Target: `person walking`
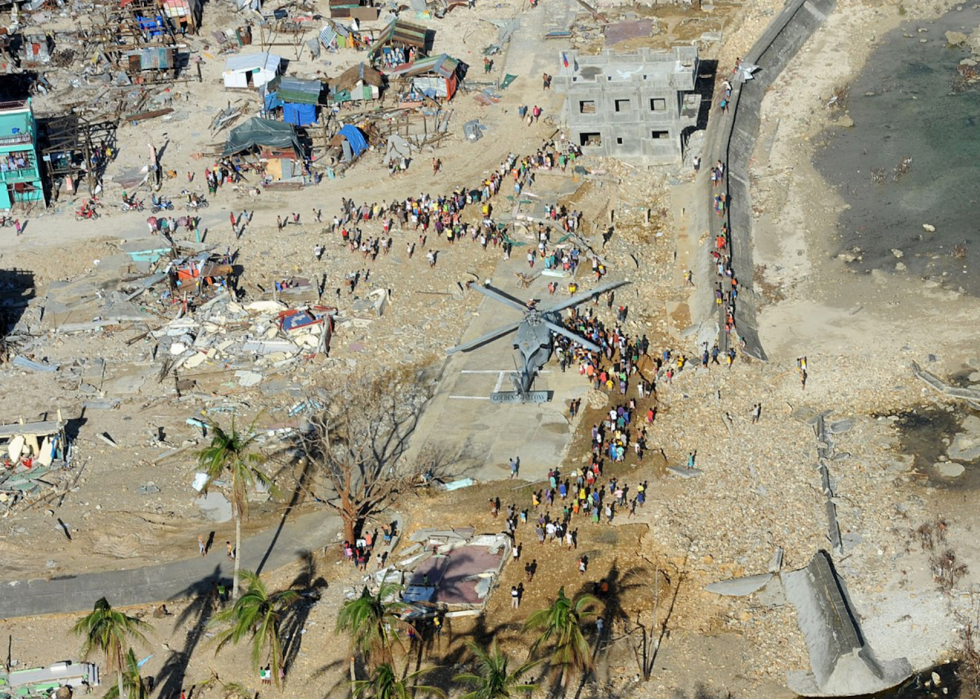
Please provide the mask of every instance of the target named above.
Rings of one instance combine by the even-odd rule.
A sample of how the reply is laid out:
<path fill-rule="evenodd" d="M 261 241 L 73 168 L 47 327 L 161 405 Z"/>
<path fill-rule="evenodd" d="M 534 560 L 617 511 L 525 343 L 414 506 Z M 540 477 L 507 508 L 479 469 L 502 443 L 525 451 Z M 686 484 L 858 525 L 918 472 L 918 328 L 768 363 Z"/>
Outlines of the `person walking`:
<path fill-rule="evenodd" d="M 512 586 L 511 591 L 511 605 L 512 609 L 518 609 L 520 602 L 520 594 L 518 590 L 517 586 Z"/>
<path fill-rule="evenodd" d="M 199 552 L 202 557 L 206 555 L 207 551 L 206 543 L 203 535 L 198 535 Z"/>

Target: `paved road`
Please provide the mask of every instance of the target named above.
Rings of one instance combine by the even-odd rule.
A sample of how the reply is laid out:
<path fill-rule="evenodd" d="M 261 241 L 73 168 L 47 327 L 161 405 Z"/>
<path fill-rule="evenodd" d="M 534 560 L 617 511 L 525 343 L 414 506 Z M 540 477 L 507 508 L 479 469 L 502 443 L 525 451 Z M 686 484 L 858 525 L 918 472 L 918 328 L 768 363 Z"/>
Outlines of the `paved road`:
<path fill-rule="evenodd" d="M 223 542 L 216 542 L 209 555 L 149 567 L 61 577 L 50 580 L 7 581 L 0 583 L 0 618 L 31 616 L 43 614 L 90 611 L 95 601 L 103 595 L 115 606 L 155 603 L 161 601 L 184 598 L 209 591 L 213 580 L 220 579 L 230 581 L 234 562 L 226 556 Z M 283 527 L 275 527 L 247 539 L 242 546 L 242 568 L 267 571 L 289 563 L 334 541 L 341 524 L 339 517 L 328 511 L 323 510 L 290 518 Z M 187 545 L 196 547 L 196 541 Z"/>

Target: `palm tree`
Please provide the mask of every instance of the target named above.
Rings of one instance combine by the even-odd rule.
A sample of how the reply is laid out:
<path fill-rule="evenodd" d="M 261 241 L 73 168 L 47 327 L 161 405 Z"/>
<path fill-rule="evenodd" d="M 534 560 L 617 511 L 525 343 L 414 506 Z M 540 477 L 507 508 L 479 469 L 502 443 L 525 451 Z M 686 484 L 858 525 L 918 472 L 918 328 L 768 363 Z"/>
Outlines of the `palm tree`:
<path fill-rule="evenodd" d="M 92 612 L 77 622 L 73 628 L 75 634 L 83 637 L 82 654 L 83 658 L 88 658 L 96 650 L 105 656 L 106 666 L 115 668 L 118 674 L 117 691 L 119 697 L 124 697 L 124 676 L 126 672 L 126 651 L 124 650 L 127 640 L 132 639 L 146 644 L 144 632 L 150 630 L 150 626 L 144 622 L 112 608 L 104 596 L 96 602 Z"/>
<path fill-rule="evenodd" d="M 125 663 L 126 669 L 122 676 L 123 678 L 122 687 L 126 694 L 122 699 L 148 699 L 149 695 L 149 690 L 147 682 L 141 677 L 139 663 L 133 650 L 129 649 L 125 657 Z M 122 696 L 118 685 L 111 688 L 106 694 L 104 699 L 118 699 Z"/>
<path fill-rule="evenodd" d="M 236 645 L 244 638 L 251 637 L 251 660 L 253 668 L 258 671 L 264 650 L 274 680 L 278 686 L 283 657 L 280 635 L 280 627 L 288 608 L 299 599 L 299 594 L 292 590 L 269 593 L 257 574 L 243 569 L 241 575 L 246 584 L 245 592 L 232 606 L 221 611 L 211 623 L 216 625 L 229 624 L 228 628 L 218 634 L 216 654 L 229 642 Z"/>
<path fill-rule="evenodd" d="M 213 483 L 227 474 L 231 481 L 230 496 L 235 522 L 235 552 L 233 586 L 233 599 L 237 600 L 239 595 L 242 519 L 248 517 L 248 492 L 258 484 L 266 485 L 272 493 L 273 486 L 268 476 L 257 467 L 265 461 L 262 455 L 252 450 L 258 436 L 254 430 L 254 420 L 245 433 L 238 433 L 233 416 L 230 432 L 225 432 L 215 421 L 208 421 L 213 434 L 210 446 L 198 452 L 198 464 L 207 477 L 201 492 L 206 496 Z"/>
<path fill-rule="evenodd" d="M 454 681 L 470 685 L 473 689 L 459 698 L 461 699 L 513 699 L 535 690 L 535 684 L 522 682 L 523 677 L 542 661 L 526 662 L 511 673 L 508 672 L 509 657 L 499 649 L 495 639 L 489 649 L 485 650 L 474 643 L 466 643 L 478 661 L 478 667 L 475 672 L 461 674 L 454 677 Z"/>
<path fill-rule="evenodd" d="M 384 663 L 377 666 L 373 671 L 370 678 L 366 680 L 354 680 L 353 685 L 353 694 L 356 699 L 407 699 L 419 694 L 445 697 L 446 695 L 442 690 L 436 687 L 410 683 L 415 679 L 431 670 L 431 667 L 406 675 L 399 680 L 392 666 L 388 663 Z"/>
<path fill-rule="evenodd" d="M 350 634 L 352 648 L 361 652 L 368 659 L 376 652 L 380 654 L 382 661 L 392 662 L 391 647 L 393 642 L 399 642 L 396 630 L 398 626 L 407 626 L 398 616 L 407 609 L 407 605 L 394 599 L 402 587 L 394 583 L 382 583 L 376 596 L 365 586 L 360 597 L 345 602 L 338 614 L 336 630 Z M 353 682 L 353 657 L 351 658 Z"/>
<path fill-rule="evenodd" d="M 585 594 L 580 596 L 573 601 L 566 596 L 562 586 L 556 599 L 549 607 L 536 611 L 529 616 L 525 624 L 525 629 L 541 629 L 541 634 L 532 646 L 532 654 L 543 644 L 552 642 L 554 648 L 550 661 L 552 665 L 560 668 L 562 675 L 562 687 L 566 686 L 571 669 L 586 672 L 592 668 L 592 659 L 590 649 L 581 629 L 582 623 L 596 616 L 595 607 L 599 605 L 599 600 L 592 595 Z"/>

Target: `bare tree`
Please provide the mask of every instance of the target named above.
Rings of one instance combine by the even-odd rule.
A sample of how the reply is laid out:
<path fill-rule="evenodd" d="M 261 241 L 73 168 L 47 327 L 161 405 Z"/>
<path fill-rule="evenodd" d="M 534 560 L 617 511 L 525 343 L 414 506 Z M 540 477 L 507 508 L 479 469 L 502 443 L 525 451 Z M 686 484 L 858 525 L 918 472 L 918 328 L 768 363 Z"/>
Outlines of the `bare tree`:
<path fill-rule="evenodd" d="M 412 470 L 402 459 L 429 393 L 422 370 L 413 366 L 374 375 L 365 373 L 353 375 L 335 386 L 328 386 L 318 399 L 326 406 L 310 418 L 310 428 L 302 435 L 300 445 L 317 476 L 325 478 L 337 495 L 327 503 L 336 509 L 343 519 L 345 539 L 353 541 L 358 527 L 366 518 L 382 510 Z"/>

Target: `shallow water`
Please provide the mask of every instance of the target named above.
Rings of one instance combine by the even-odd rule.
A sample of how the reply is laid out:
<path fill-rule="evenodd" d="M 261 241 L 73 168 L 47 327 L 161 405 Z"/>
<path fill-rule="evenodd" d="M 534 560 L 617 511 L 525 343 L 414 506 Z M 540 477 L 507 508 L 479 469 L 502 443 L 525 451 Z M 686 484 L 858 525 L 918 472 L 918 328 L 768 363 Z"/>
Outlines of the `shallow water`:
<path fill-rule="evenodd" d="M 823 135 L 827 142 L 816 154 L 815 166 L 851 207 L 839 217 L 840 251 L 861 248 L 862 259 L 851 264 L 866 272 L 876 268 L 894 271 L 900 261 L 910 273 L 939 280 L 947 285 L 980 296 L 980 253 L 974 220 L 980 199 L 977 181 L 980 158 L 980 84 L 966 85 L 956 67 L 970 55 L 968 49 L 949 47 L 943 35 L 947 31 L 969 32 L 980 24 L 980 9 L 972 7 L 928 23 L 908 23 L 884 37 L 861 73 L 851 82 L 846 112 L 854 121 L 853 128 L 830 127 Z M 907 156 L 913 158 L 905 175 L 895 170 Z M 884 171 L 884 182 L 873 182 L 872 170 Z M 923 223 L 936 227 L 933 234 L 923 229 Z M 929 32 L 917 33 L 919 27 L 927 27 Z M 892 250 L 902 251 L 899 259 Z"/>

